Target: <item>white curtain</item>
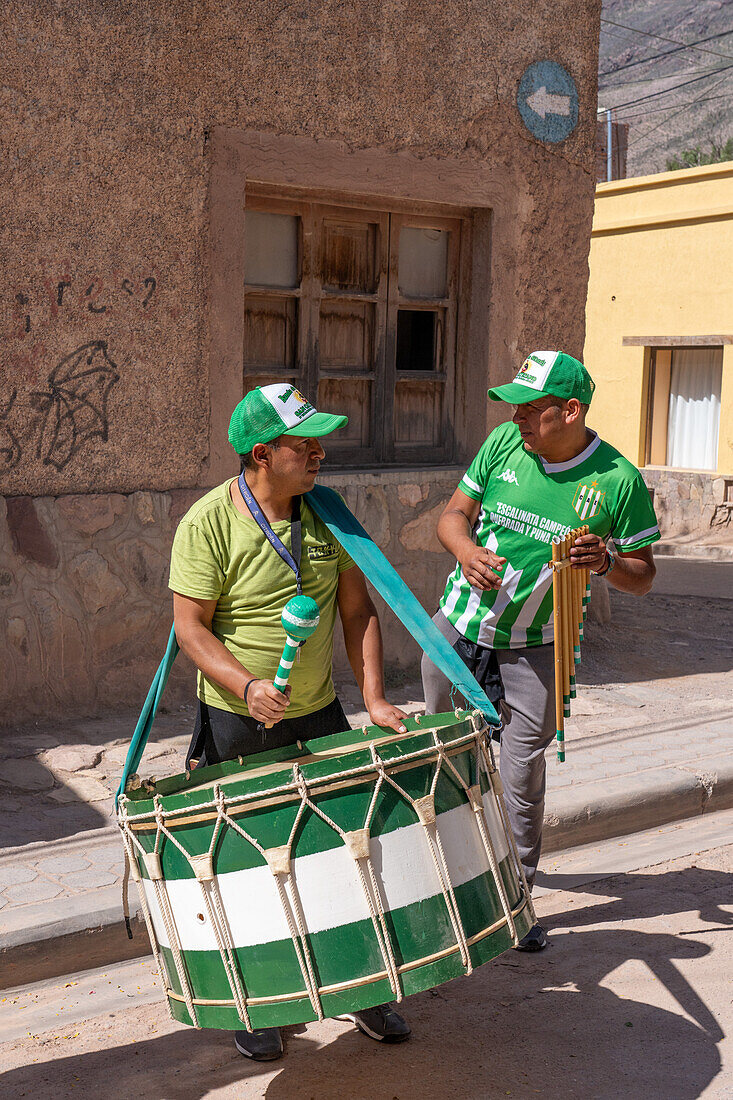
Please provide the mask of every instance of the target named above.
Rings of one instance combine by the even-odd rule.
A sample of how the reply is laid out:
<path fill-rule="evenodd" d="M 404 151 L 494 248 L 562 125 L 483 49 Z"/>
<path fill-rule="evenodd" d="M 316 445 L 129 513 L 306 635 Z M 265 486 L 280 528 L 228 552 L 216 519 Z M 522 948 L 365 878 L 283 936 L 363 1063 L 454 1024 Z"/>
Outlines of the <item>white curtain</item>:
<path fill-rule="evenodd" d="M 674 348 L 672 356 L 667 446 L 667 466 L 715 470 L 717 466 L 722 370 L 722 348 Z"/>

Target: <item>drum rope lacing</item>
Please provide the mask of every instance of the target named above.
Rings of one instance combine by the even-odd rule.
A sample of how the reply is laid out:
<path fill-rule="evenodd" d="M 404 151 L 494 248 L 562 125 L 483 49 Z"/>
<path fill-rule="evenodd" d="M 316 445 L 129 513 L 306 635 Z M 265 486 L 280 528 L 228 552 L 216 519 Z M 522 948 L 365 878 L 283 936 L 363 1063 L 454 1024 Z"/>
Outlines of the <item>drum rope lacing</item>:
<path fill-rule="evenodd" d="M 477 743 L 485 764 L 486 772 L 499 806 L 501 819 L 504 831 L 509 841 L 515 867 L 519 875 L 527 905 L 533 925 L 538 921 L 523 866 L 519 855 L 515 837 L 509 818 L 504 796 L 504 789 L 500 774 L 495 764 L 491 742 L 485 738 L 477 739 Z"/>
<path fill-rule="evenodd" d="M 519 942 L 513 915 L 499 867 L 490 833 L 486 828 L 479 779 L 479 744 L 477 738 L 476 747 L 476 785 L 469 787 L 444 751 L 444 746 L 433 732 L 440 761 L 450 770 L 456 781 L 462 788 L 473 811 L 482 842 L 500 898 L 505 917 L 515 945 Z M 487 772 L 491 783 L 491 772 Z"/>
<path fill-rule="evenodd" d="M 201 886 L 204 902 L 239 1019 L 248 1030 L 252 1030 L 234 945 L 213 866 L 214 853 L 223 825 L 230 827 L 258 851 L 272 872 L 307 995 L 318 1020 L 324 1018 L 300 897 L 291 870 L 290 850 L 306 807 L 337 833 L 353 858 L 394 999 L 401 1002 L 403 994 L 398 965 L 369 848 L 369 831 L 379 795 L 385 780 L 412 809 L 422 827 L 465 972 L 472 973 L 470 951 L 436 820 L 435 795 L 439 775 L 444 765 L 461 788 L 471 808 L 512 939 L 519 942 L 514 919 L 489 829 L 486 825 L 479 778 L 481 761 L 499 807 L 499 816 L 523 887 L 524 897 L 534 924 L 534 910 L 504 802 L 503 787 L 482 727 L 476 716 L 471 714 L 473 733 L 451 743 L 452 747 L 474 741 L 476 782 L 470 787 L 453 764 L 435 729 L 431 729 L 434 744 L 385 763 L 374 744 L 370 743 L 371 764 L 345 770 L 314 781 L 313 788 L 376 771 L 376 781 L 362 829 L 343 831 L 311 798 L 311 789 L 298 763 L 293 764 L 293 781 L 268 791 L 266 795 L 297 791 L 301 799 L 286 845 L 266 849 L 226 812 L 238 803 L 252 800 L 252 796 L 233 796 L 227 799 L 218 783 L 214 785 L 214 799 L 189 808 L 189 813 L 216 808 L 216 821 L 207 853 L 194 855 L 188 852 L 164 823 L 166 813 L 157 794 L 154 799 L 155 841 L 152 853 L 146 850 L 130 828 L 133 821 L 150 820 L 150 811 L 136 815 L 129 814 L 130 799 L 121 798 L 119 821 L 123 836 L 126 861 L 139 888 L 144 919 L 164 989 L 170 991 L 134 849 L 138 851 L 151 881 L 186 1007 L 194 1027 L 200 1027 L 174 915 L 160 864 L 161 837 L 166 837 L 185 858 Z M 386 767 L 425 757 L 435 752 L 435 769 L 428 794 L 414 800 L 386 771 Z M 180 809 L 167 812 L 178 819 L 186 812 Z"/>

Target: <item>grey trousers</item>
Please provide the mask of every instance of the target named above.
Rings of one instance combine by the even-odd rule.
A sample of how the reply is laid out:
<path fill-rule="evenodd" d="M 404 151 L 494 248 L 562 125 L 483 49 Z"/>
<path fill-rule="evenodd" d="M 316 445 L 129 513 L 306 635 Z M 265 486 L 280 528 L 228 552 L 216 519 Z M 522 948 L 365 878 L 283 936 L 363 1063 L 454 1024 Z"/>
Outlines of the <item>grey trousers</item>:
<path fill-rule="evenodd" d="M 528 884 L 532 886 L 540 857 L 546 781 L 545 750 L 555 737 L 554 694 L 554 656 L 552 644 L 529 648 L 496 651 L 504 685 L 505 699 L 501 705 L 502 730 L 499 769 L 504 788 L 507 810 Z M 427 713 L 436 713 L 454 709 L 450 697 L 451 685 L 445 675 L 424 655 L 421 670 Z M 454 644 L 459 634 L 439 610 L 432 620 L 450 643 Z"/>

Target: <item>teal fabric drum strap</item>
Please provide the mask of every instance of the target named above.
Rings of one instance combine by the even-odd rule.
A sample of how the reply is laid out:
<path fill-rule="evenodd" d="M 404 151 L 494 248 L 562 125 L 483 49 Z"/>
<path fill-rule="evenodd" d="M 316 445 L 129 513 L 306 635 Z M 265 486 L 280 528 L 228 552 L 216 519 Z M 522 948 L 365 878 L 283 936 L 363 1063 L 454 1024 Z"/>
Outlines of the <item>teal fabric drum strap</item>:
<path fill-rule="evenodd" d="M 495 709 L 483 690 L 449 643 L 440 633 L 431 618 L 390 563 L 340 497 L 333 489 L 318 485 L 303 497 L 340 542 L 429 658 L 461 693 L 470 706 L 480 710 L 488 724 L 496 727 L 501 724 Z"/>

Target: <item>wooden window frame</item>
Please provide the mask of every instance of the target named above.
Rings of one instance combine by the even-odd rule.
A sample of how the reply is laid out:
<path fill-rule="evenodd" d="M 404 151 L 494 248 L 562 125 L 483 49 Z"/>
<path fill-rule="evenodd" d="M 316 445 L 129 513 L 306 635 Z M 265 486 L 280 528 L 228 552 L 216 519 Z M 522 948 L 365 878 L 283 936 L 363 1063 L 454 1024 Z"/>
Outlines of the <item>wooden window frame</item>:
<path fill-rule="evenodd" d="M 298 216 L 298 287 L 285 289 L 244 283 L 244 305 L 251 295 L 296 301 L 297 336 L 294 368 L 248 362 L 247 349 L 242 347 L 243 383 L 245 390 L 265 379 L 292 382 L 317 401 L 319 382 L 360 380 L 370 384 L 370 442 L 366 445 L 339 445 L 337 436 L 328 444 L 329 460 L 335 467 L 348 468 L 373 464 L 406 466 L 431 465 L 454 460 L 457 346 L 460 320 L 461 273 L 468 252 L 469 222 L 465 211 L 430 213 L 427 204 L 379 203 L 331 200 L 326 196 L 273 193 L 269 188 L 254 188 L 246 192 L 244 209 Z M 369 223 L 377 225 L 375 286 L 366 291 L 327 287 L 320 274 L 325 268 L 320 251 L 324 225 L 331 219 L 360 226 Z M 318 359 L 319 332 L 324 302 L 342 303 L 361 302 L 374 308 L 370 369 L 320 366 Z M 447 262 L 447 285 L 445 298 L 407 298 L 399 293 L 398 271 L 400 232 L 405 227 L 441 229 L 450 232 Z M 399 308 L 444 313 L 441 371 L 399 370 L 396 361 L 397 320 Z M 436 398 L 440 390 L 440 419 L 434 422 L 435 444 L 396 442 L 395 401 L 399 388 L 412 384 L 434 387 Z"/>

